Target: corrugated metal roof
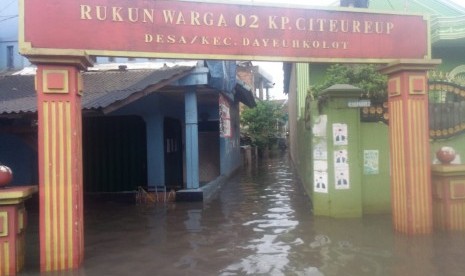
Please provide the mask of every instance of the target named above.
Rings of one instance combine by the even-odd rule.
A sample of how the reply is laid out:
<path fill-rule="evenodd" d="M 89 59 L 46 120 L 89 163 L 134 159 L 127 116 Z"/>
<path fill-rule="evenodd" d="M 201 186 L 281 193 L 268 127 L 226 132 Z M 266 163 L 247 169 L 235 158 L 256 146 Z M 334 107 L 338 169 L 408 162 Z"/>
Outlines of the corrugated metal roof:
<path fill-rule="evenodd" d="M 149 87 L 166 81 L 168 83 L 179 78 L 184 76 L 195 68 L 191 66 L 175 66 L 166 68 L 156 69 L 123 70 L 107 71 L 95 71 L 83 73 L 84 90 L 83 94 L 82 103 L 83 109 L 94 109 L 105 108 L 118 101 L 122 101 L 135 93 L 143 90 Z M 31 112 L 36 112 L 37 108 L 36 95 L 34 87 L 34 75 L 10 75 L 8 76 L 0 76 L 0 114 Z"/>

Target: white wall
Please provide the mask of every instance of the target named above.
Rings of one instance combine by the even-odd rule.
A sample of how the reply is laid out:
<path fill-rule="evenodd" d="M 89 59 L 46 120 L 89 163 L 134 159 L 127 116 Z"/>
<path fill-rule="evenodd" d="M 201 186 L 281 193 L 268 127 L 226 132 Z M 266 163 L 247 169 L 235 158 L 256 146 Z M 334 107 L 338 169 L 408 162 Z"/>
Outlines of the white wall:
<path fill-rule="evenodd" d="M 2 0 L 0 3 L 0 71 L 7 69 L 7 46 L 13 46 L 14 59 L 13 64 L 15 69 L 21 69 L 25 67 L 30 65 L 26 58 L 22 57 L 19 53 L 18 44 L 18 0 Z"/>

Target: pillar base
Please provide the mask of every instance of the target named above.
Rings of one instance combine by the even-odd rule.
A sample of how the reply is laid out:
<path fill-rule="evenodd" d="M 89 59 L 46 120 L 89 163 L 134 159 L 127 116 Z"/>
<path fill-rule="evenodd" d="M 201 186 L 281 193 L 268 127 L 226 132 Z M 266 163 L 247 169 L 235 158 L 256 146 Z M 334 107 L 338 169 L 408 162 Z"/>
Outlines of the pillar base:
<path fill-rule="evenodd" d="M 38 186 L 22 186 L 20 187 L 9 187 L 0 189 L 0 276 L 15 275 L 22 270 L 24 265 L 25 253 L 25 232 L 27 221 L 27 213 L 23 202 L 30 197 L 38 190 Z"/>
<path fill-rule="evenodd" d="M 176 192 L 176 201 L 183 202 L 202 202 L 204 199 L 204 193 L 202 189 L 191 189 L 189 190 L 180 190 Z"/>
<path fill-rule="evenodd" d="M 463 214 L 465 214 L 465 165 L 432 165 L 432 172 L 433 204 L 433 214 L 434 228 L 447 231 L 465 231 L 465 218 Z"/>

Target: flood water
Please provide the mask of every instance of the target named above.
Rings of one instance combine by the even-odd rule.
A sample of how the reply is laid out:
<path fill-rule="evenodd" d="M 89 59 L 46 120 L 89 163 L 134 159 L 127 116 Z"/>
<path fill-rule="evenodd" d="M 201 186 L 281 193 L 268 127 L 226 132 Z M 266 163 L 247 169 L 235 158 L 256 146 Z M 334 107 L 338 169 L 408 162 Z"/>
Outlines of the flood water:
<path fill-rule="evenodd" d="M 260 161 L 255 168 L 244 169 L 229 181 L 209 203 L 170 203 L 153 206 L 137 206 L 133 204 L 108 201 L 96 202 L 85 205 L 85 260 L 82 268 L 77 271 L 50 275 L 261 275 L 355 275 L 465 275 L 465 233 L 438 232 L 433 235 L 411 237 L 392 232 L 390 215 L 367 216 L 362 219 L 334 219 L 312 216 L 311 204 L 293 173 L 286 155 Z M 26 267 L 22 275 L 39 275 L 37 211 L 31 210 L 29 223 Z"/>

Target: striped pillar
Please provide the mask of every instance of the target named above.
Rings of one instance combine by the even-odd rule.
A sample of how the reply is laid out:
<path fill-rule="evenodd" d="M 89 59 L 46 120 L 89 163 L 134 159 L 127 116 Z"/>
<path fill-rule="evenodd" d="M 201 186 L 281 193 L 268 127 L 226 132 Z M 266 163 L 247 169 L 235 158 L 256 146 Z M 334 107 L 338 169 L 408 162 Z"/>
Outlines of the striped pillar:
<path fill-rule="evenodd" d="M 0 276 L 15 275 L 23 269 L 25 259 L 26 239 L 25 240 L 27 221 L 27 213 L 25 208 L 24 201 L 30 197 L 33 193 L 37 192 L 37 186 L 18 186 L 16 187 L 10 187 L 6 189 L 0 189 Z"/>
<path fill-rule="evenodd" d="M 391 194 L 393 225 L 395 230 L 407 234 L 426 234 L 431 233 L 433 228 L 432 215 L 432 199 L 430 169 L 431 165 L 429 137 L 428 116 L 427 71 L 438 63 L 422 61 L 416 62 L 400 62 L 386 67 L 381 71 L 388 74 L 388 87 L 390 122 L 389 124 L 391 157 Z"/>
<path fill-rule="evenodd" d="M 40 219 L 40 262 L 42 271 L 70 270 L 79 267 L 83 259 L 84 248 L 83 221 L 82 149 L 81 124 L 81 76 L 77 67 L 64 65 L 45 65 L 39 64 L 36 76 L 36 88 L 38 95 L 38 103 L 39 173 Z"/>
<path fill-rule="evenodd" d="M 0 205 L 0 276 L 9 275 L 16 275 L 23 268 L 24 262 L 24 251 L 25 241 L 24 228 L 19 226 L 25 224 L 25 212 L 24 203 L 19 204 L 11 205 Z"/>

